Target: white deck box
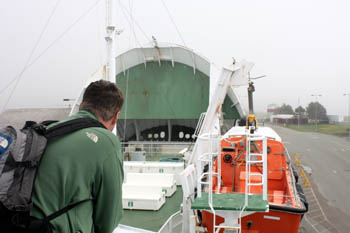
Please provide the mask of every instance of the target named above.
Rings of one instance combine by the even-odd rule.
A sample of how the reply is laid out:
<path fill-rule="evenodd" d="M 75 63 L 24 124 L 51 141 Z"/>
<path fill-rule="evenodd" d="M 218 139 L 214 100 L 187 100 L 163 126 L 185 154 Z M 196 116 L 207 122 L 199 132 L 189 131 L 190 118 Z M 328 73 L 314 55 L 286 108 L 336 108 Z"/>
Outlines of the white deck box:
<path fill-rule="evenodd" d="M 165 202 L 165 195 L 161 187 L 153 186 L 136 186 L 127 184 L 123 184 L 123 189 L 122 187 L 123 195 L 122 193 L 123 199 L 122 197 L 123 208 L 126 209 L 153 210 L 159 210 Z"/>
<path fill-rule="evenodd" d="M 174 174 L 175 179 L 176 181 L 176 185 L 181 185 L 179 175 L 184 169 L 184 162 L 165 162 L 137 161 L 124 161 L 124 178 L 127 179 L 127 173 L 157 173 Z"/>
<path fill-rule="evenodd" d="M 124 171 L 124 182 L 126 182 L 127 177 L 127 173 L 142 173 L 143 167 L 144 162 L 142 161 L 124 161 L 123 167 Z"/>
<path fill-rule="evenodd" d="M 143 164 L 143 172 L 146 173 L 159 173 L 170 174 L 174 174 L 175 179 L 176 181 L 176 185 L 181 185 L 179 175 L 184 169 L 184 162 L 147 162 Z"/>
<path fill-rule="evenodd" d="M 162 190 L 165 194 L 165 196 L 169 197 L 173 195 L 175 193 L 176 189 L 176 183 L 174 179 L 174 175 L 172 174 L 147 173 L 128 173 L 127 176 L 126 181 L 127 179 L 126 184 L 129 185 L 144 187 L 152 186 L 155 187 L 161 187 Z"/>

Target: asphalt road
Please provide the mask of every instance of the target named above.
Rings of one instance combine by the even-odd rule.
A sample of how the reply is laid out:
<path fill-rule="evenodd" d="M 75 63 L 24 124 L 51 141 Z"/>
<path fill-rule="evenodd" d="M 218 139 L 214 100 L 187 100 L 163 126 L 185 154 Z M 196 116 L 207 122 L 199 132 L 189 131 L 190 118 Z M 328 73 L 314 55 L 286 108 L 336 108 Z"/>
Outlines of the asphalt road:
<path fill-rule="evenodd" d="M 346 233 L 350 233 L 350 139 L 344 138 L 316 133 L 317 132 L 300 132 L 277 126 L 271 126 L 281 137 L 287 148 L 292 158 L 295 153 L 299 154 L 302 165 L 312 168 L 312 174 L 308 176 L 311 181 L 312 187 L 312 194 L 318 199 L 317 204 L 319 204 L 327 220 L 335 227 L 337 232 Z M 319 216 L 320 214 L 314 212 L 321 212 L 321 210 L 313 210 L 311 204 L 308 217 L 314 223 L 312 216 Z M 320 229 L 315 232 L 335 232 L 334 229 L 326 231 Z M 307 191 L 311 196 L 311 191 Z"/>

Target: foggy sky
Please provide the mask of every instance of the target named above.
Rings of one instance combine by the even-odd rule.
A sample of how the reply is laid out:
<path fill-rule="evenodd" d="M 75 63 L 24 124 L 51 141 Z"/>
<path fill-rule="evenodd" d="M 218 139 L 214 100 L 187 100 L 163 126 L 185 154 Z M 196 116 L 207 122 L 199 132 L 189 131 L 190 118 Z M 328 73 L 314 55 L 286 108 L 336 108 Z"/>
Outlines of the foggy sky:
<path fill-rule="evenodd" d="M 244 1 L 220 1 L 198 0 L 190 1 L 180 0 L 174 1 L 164 0 L 187 46 L 219 65 L 227 65 L 231 63 L 234 56 L 236 60 L 245 59 L 255 63 L 251 76 L 267 75 L 267 77 L 256 81 L 255 104 L 256 111 L 265 111 L 268 104 L 290 104 L 295 109 L 299 103 L 305 108 L 310 101 L 316 101 L 310 94 L 322 94 L 317 100 L 326 107 L 328 114 L 348 115 L 348 98 L 342 95 L 350 92 L 349 69 L 350 53 L 350 14 L 348 14 L 350 2 L 337 0 L 333 1 L 312 0 L 306 1 L 298 0 L 292 1 L 262 0 Z M 105 51 L 104 42 L 104 23 L 105 17 L 104 0 L 55 44 L 35 63 L 23 75 L 6 108 L 33 107 L 60 107 L 66 105 L 62 98 L 75 98 L 86 81 L 104 62 Z M 25 0 L 2 1 L 0 8 L 0 90 L 4 88 L 23 68 L 57 0 Z M 155 36 L 159 42 L 170 42 L 184 45 L 160 0 L 116 0 L 116 25 L 125 31 L 117 38 L 117 53 L 149 42 L 151 36 Z M 50 22 L 49 26 L 37 48 L 32 60 L 44 50 L 96 1 L 90 0 L 60 0 L 57 9 Z M 13 84 L 0 95 L 0 109 L 1 111 L 15 85 Z M 129 23 L 124 14 L 126 10 L 133 12 L 133 18 L 142 28 L 146 36 L 139 30 L 135 23 Z M 247 101 L 246 94 L 240 92 L 241 100 Z"/>

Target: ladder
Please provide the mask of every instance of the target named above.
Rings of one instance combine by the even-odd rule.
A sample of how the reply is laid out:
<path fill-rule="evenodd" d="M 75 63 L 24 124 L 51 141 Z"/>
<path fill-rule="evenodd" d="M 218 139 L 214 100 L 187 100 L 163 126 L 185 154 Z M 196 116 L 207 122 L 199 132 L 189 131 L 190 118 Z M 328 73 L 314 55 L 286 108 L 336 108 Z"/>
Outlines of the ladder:
<path fill-rule="evenodd" d="M 219 151 L 214 151 L 218 146 L 214 144 L 220 143 L 218 135 L 209 134 L 203 134 L 199 136 L 199 139 L 207 141 L 208 148 L 206 153 L 202 153 L 199 157 L 196 165 L 197 169 L 201 170 L 204 164 L 208 164 L 208 171 L 199 173 L 200 174 L 197 179 L 197 196 L 200 198 L 202 195 L 202 185 L 208 185 L 208 201 L 209 209 L 213 215 L 213 222 L 214 232 L 217 233 L 222 229 L 228 230 L 231 232 L 239 232 L 241 228 L 239 221 L 238 211 L 228 211 L 216 210 L 213 204 L 213 176 L 217 176 L 217 182 L 216 189 L 219 194 L 221 187 L 221 179 L 219 175 L 221 172 L 221 161 L 222 160 L 218 159 L 218 168 L 217 172 L 213 172 L 213 163 L 216 157 L 219 156 Z M 219 215 L 225 219 L 225 222 L 219 225 L 216 225 L 216 216 Z M 207 181 L 202 180 L 206 177 L 208 177 Z"/>
<path fill-rule="evenodd" d="M 267 139 L 266 137 L 254 135 L 249 133 L 246 137 L 246 171 L 245 176 L 246 174 L 245 193 L 245 201 L 248 206 L 248 195 L 251 194 L 251 186 L 262 186 L 262 192 L 263 200 L 267 201 Z M 262 173 L 251 173 L 251 165 L 258 165 L 260 164 L 263 168 Z M 261 183 L 252 183 L 252 177 L 256 176 L 261 177 Z M 262 145 L 262 151 L 260 151 L 256 143 L 261 141 Z M 252 150 L 252 144 L 255 144 L 257 151 L 253 153 Z"/>
<path fill-rule="evenodd" d="M 251 186 L 262 186 L 262 199 L 267 202 L 267 138 L 262 136 L 258 136 L 250 133 L 250 129 L 248 129 L 246 139 L 246 154 L 245 158 L 246 162 L 245 173 L 246 177 L 245 181 L 245 200 L 244 205 L 241 210 L 239 214 L 239 219 L 246 215 L 245 213 L 247 208 L 249 204 L 249 197 L 251 194 Z M 251 165 L 258 165 L 258 164 L 262 165 L 263 169 L 261 174 L 259 173 L 251 173 Z M 261 183 L 252 183 L 252 177 L 257 177 L 255 176 L 261 177 Z M 260 141 L 262 144 L 262 151 L 260 151 L 256 143 Z M 256 148 L 255 149 L 259 151 L 252 153 L 252 144 L 254 143 Z M 239 223 L 239 228 L 236 232 L 240 232 L 241 226 Z"/>
<path fill-rule="evenodd" d="M 217 161 L 217 171 L 213 172 L 213 164 L 215 157 L 219 155 L 219 151 L 215 151 L 215 143 L 218 143 L 217 136 L 209 134 L 200 135 L 198 139 L 205 141 L 208 148 L 199 157 L 196 164 L 197 172 L 197 199 L 206 200 L 208 204 L 204 205 L 199 200 L 191 207 L 194 209 L 208 209 L 213 215 L 213 224 L 214 232 L 217 233 L 223 229 L 227 232 L 233 232 L 237 233 L 241 232 L 241 218 L 257 211 L 260 212 L 264 212 L 268 210 L 267 191 L 267 138 L 262 136 L 258 136 L 254 134 L 249 134 L 250 130 L 247 130 L 246 139 L 246 153 L 245 158 L 246 162 L 245 167 L 245 194 L 233 193 L 219 194 L 213 193 L 214 187 L 219 193 L 221 186 L 221 180 L 219 174 L 221 174 L 221 163 L 219 158 Z M 218 207 L 218 202 L 220 202 L 220 196 L 238 200 L 236 204 L 224 203 L 227 204 L 227 208 L 222 208 Z M 262 195 L 258 194 L 254 194 L 250 191 L 252 186 L 262 186 Z M 259 165 L 263 168 L 262 173 L 254 173 L 251 168 L 255 165 Z M 218 215 L 224 218 L 224 222 L 219 225 L 216 224 L 216 216 Z M 202 185 L 207 185 L 208 187 L 207 195 L 202 196 Z M 249 200 L 255 200 L 251 203 L 256 203 L 257 198 L 261 200 L 259 206 L 249 205 Z M 261 182 L 253 183 L 252 180 L 256 176 L 261 177 Z M 203 164 L 208 164 L 208 172 L 202 172 Z M 213 186 L 213 177 L 218 177 L 216 187 Z M 262 146 L 262 150 L 259 149 L 258 143 Z M 258 151 L 252 151 L 253 148 Z M 203 180 L 206 176 L 207 180 Z"/>

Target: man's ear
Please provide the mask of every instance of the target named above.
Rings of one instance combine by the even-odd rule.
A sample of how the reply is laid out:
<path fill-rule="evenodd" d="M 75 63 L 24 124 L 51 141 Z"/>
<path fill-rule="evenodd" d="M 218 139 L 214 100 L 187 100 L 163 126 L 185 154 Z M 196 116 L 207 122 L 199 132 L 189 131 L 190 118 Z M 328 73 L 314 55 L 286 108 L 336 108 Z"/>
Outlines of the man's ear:
<path fill-rule="evenodd" d="M 115 125 L 118 119 L 120 112 L 119 110 L 115 115 L 112 120 L 112 124 Z"/>
<path fill-rule="evenodd" d="M 79 112 L 81 110 L 82 106 L 82 101 L 79 106 Z"/>

